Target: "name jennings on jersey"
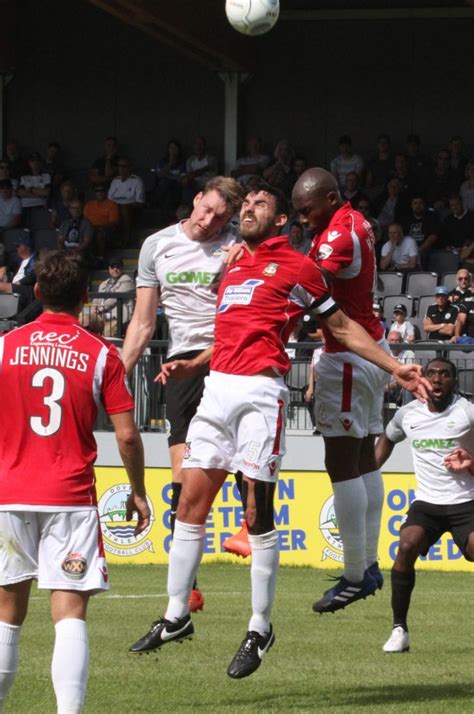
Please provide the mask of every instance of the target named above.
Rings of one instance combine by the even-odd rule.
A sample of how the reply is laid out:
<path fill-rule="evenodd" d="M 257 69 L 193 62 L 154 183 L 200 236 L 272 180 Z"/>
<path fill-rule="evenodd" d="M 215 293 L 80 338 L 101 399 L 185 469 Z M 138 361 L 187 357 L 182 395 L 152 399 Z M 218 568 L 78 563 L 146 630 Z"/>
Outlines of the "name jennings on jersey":
<path fill-rule="evenodd" d="M 42 366 L 61 367 L 82 372 L 87 372 L 90 355 L 73 349 L 72 344 L 80 334 L 73 335 L 54 333 L 33 332 L 30 338 L 31 345 L 23 345 L 16 347 L 14 355 L 9 361 L 10 366 Z"/>

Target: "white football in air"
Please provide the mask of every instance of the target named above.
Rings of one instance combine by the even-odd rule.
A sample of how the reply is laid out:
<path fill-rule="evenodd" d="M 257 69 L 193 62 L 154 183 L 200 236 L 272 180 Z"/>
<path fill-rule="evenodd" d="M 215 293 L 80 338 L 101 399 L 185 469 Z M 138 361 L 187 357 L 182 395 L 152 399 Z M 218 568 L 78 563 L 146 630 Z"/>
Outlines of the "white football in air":
<path fill-rule="evenodd" d="M 279 0 L 226 0 L 225 9 L 228 20 L 234 29 L 243 34 L 253 36 L 265 34 L 274 27 L 278 19 L 280 10 L 280 4 Z"/>

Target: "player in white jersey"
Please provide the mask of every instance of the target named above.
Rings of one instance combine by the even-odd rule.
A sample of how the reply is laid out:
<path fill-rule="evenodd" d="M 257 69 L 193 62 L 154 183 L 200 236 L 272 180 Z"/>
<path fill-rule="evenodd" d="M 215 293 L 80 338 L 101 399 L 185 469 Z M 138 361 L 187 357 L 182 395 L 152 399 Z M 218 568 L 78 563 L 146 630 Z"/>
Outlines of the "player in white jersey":
<path fill-rule="evenodd" d="M 242 202 L 242 191 L 238 183 L 230 178 L 216 177 L 207 183 L 203 191 L 194 197 L 194 209 L 188 219 L 159 231 L 146 239 L 140 252 L 137 284 L 137 299 L 134 313 L 125 338 L 122 357 L 129 375 L 155 332 L 157 307 L 161 302 L 169 327 L 170 342 L 167 359 L 180 360 L 179 379 L 168 379 L 166 389 L 167 418 L 171 427 L 168 440 L 172 470 L 171 529 L 172 533 L 181 489 L 182 476 L 181 472 L 187 429 L 201 399 L 211 354 L 214 335 L 217 283 L 223 268 L 225 254 L 223 248 L 235 242 L 235 232 L 228 223 Z M 205 601 L 195 583 L 190 602 L 192 612 L 202 608 Z M 192 372 L 196 367 L 200 368 L 198 373 Z"/>
<path fill-rule="evenodd" d="M 426 404 L 411 402 L 400 409 L 376 443 L 376 456 L 379 467 L 388 459 L 395 445 L 406 438 L 412 450 L 417 484 L 416 493 L 400 532 L 400 543 L 391 575 L 392 591 L 393 631 L 383 649 L 388 653 L 409 651 L 407 617 L 411 596 L 415 583 L 415 563 L 420 554 L 425 554 L 444 532 L 450 532 L 467 561 L 474 561 L 474 478 L 470 453 L 474 453 L 474 404 L 455 393 L 457 378 L 455 365 L 447 359 L 437 358 L 430 361 L 425 368 L 425 376 L 432 386 L 432 392 Z"/>

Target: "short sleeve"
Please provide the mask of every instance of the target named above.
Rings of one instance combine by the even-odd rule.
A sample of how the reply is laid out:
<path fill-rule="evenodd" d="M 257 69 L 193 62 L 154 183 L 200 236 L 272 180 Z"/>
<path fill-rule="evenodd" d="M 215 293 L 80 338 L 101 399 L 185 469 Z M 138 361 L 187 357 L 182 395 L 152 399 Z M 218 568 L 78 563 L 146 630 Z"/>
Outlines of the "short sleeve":
<path fill-rule="evenodd" d="M 316 261 L 319 267 L 324 271 L 335 276 L 344 268 L 350 265 L 353 260 L 354 254 L 354 249 L 353 240 L 349 230 L 342 226 L 336 226 L 325 233 L 311 251 L 311 255 Z"/>
<path fill-rule="evenodd" d="M 406 335 L 410 337 L 415 336 L 415 330 L 414 326 L 411 322 L 407 321 L 406 324 Z"/>
<path fill-rule="evenodd" d="M 410 238 L 410 240 L 408 248 L 408 253 L 409 257 L 417 257 L 418 255 L 418 247 L 415 241 L 415 240 Z"/>
<path fill-rule="evenodd" d="M 144 203 L 145 201 L 145 196 L 144 185 L 142 180 L 140 177 L 136 177 L 135 194 L 135 201 L 138 203 Z"/>
<path fill-rule="evenodd" d="M 115 346 L 110 344 L 108 351 L 102 384 L 101 400 L 107 414 L 116 414 L 128 411 L 133 410 L 134 406 L 134 402 L 125 372 L 124 366 L 120 356 Z"/>
<path fill-rule="evenodd" d="M 150 236 L 145 241 L 140 251 L 138 267 L 138 273 L 136 283 L 137 288 L 142 287 L 148 287 L 157 288 L 160 284 L 156 273 L 154 257 L 157 245 L 157 238 L 154 236 Z"/>
<path fill-rule="evenodd" d="M 384 257 L 388 255 L 390 250 L 390 245 L 389 241 L 388 241 L 383 244 L 381 252 L 382 257 Z"/>
<path fill-rule="evenodd" d="M 394 417 L 388 424 L 385 431 L 387 437 L 391 442 L 397 443 L 403 441 L 406 437 L 402 424 L 403 418 L 403 408 L 397 411 Z"/>

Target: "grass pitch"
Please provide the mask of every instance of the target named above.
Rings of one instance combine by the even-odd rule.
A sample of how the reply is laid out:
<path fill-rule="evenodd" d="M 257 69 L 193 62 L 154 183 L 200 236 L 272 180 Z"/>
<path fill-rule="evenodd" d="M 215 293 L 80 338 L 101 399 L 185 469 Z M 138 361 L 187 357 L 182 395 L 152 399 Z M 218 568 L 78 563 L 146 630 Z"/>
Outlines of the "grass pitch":
<path fill-rule="evenodd" d="M 386 584 L 382 592 L 333 615 L 318 616 L 312 613 L 311 604 L 330 586 L 323 571 L 286 567 L 280 570 L 276 604 L 273 619 L 277 641 L 258 671 L 247 679 L 236 681 L 227 677 L 226 669 L 244 636 L 249 616 L 249 570 L 247 566 L 214 564 L 200 567 L 199 581 L 206 598 L 205 611 L 194 616 L 195 638 L 182 644 L 170 643 L 157 654 L 130 656 L 126 650 L 165 609 L 166 568 L 162 566 L 111 566 L 111 593 L 92 598 L 89 611 L 89 630 L 91 646 L 90 675 L 85 714 L 169 712 L 244 713 L 255 712 L 335 712 L 389 712 L 474 713 L 474 628 L 472 612 L 473 573 L 418 573 L 410 617 L 411 653 L 399 655 L 385 655 L 381 648 L 391 631 L 390 576 L 385 572 Z M 20 668 L 4 714 L 53 713 L 56 706 L 49 674 L 54 632 L 49 620 L 48 594 L 34 590 L 21 642 Z"/>

